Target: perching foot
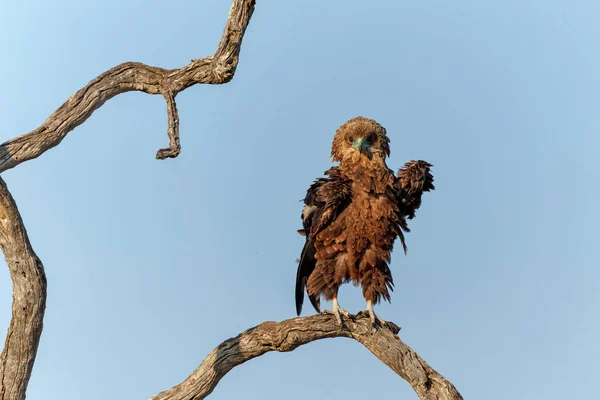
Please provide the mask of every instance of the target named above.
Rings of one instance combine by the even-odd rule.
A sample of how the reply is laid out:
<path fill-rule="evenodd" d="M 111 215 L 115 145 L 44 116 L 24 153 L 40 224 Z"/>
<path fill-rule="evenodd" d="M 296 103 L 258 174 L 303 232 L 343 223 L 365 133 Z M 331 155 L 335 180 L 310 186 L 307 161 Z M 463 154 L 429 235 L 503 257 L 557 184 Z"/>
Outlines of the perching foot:
<path fill-rule="evenodd" d="M 355 317 L 347 311 L 340 307 L 336 297 L 332 301 L 332 311 L 326 310 L 322 310 L 321 314 L 333 314 L 341 328 L 347 328 L 342 318 L 342 316 L 351 320 L 355 322 Z"/>
<path fill-rule="evenodd" d="M 386 321 L 383 320 L 377 317 L 373 309 L 372 303 L 371 301 L 367 301 L 367 306 L 363 313 L 365 313 L 369 315 L 373 329 L 373 332 L 378 332 L 379 328 L 386 327 L 388 326 Z"/>

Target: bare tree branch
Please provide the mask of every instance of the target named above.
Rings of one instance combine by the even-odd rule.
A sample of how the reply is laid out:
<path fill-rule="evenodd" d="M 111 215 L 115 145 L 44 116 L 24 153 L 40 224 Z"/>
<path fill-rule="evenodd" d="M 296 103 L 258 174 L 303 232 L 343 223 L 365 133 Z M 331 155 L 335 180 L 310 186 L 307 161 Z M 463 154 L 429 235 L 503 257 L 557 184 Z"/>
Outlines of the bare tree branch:
<path fill-rule="evenodd" d="M 26 390 L 34 363 L 42 330 L 46 301 L 46 277 L 42 263 L 33 250 L 30 243 L 18 209 L 4 181 L 0 177 L 0 246 L 5 255 L 13 285 L 12 319 L 9 327 L 3 352 L 0 356 L 0 399 L 25 399 Z"/>
<path fill-rule="evenodd" d="M 212 84 L 220 84 L 227 83 L 233 78 L 238 62 L 243 36 L 248 25 L 254 9 L 255 0 L 233 0 L 222 38 L 214 55 L 204 58 L 192 60 L 190 64 L 180 69 L 168 70 L 134 62 L 123 63 L 103 73 L 73 95 L 61 106 L 37 129 L 8 141 L 0 145 L 0 173 L 25 161 L 36 158 L 48 150 L 58 145 L 68 133 L 88 119 L 96 109 L 100 108 L 106 101 L 121 93 L 132 91 L 140 91 L 150 94 L 162 94 L 167 101 L 169 148 L 159 150 L 155 156 L 159 159 L 176 157 L 180 152 L 177 108 L 175 104 L 175 98 L 178 93 L 197 83 Z"/>
<path fill-rule="evenodd" d="M 408 382 L 422 400 L 462 400 L 462 397 L 453 385 L 431 367 L 413 350 L 404 343 L 397 335 L 399 328 L 394 324 L 388 322 L 389 328 L 383 328 L 374 334 L 368 315 L 358 315 L 355 321 L 346 321 L 347 329 L 341 330 L 334 317 L 326 315 L 316 315 L 311 317 L 295 318 L 279 322 L 265 322 L 223 342 L 210 353 L 200 365 L 186 380 L 174 387 L 159 394 L 149 400 L 198 400 L 206 398 L 215 388 L 221 379 L 236 366 L 271 351 L 289 352 L 302 345 L 325 338 L 343 337 L 355 339 L 372 352 L 375 356 Z"/>

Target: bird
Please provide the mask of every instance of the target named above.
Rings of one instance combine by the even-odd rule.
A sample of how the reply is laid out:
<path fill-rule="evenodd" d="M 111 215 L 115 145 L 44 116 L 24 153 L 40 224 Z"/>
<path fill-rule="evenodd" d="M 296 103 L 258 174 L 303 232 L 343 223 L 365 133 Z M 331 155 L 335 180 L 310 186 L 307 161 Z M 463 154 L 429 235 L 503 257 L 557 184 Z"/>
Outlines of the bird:
<path fill-rule="evenodd" d="M 422 160 L 412 160 L 399 169 L 397 175 L 386 165 L 386 157 L 390 157 L 390 140 L 384 127 L 375 120 L 359 116 L 349 120 L 339 127 L 334 136 L 331 149 L 332 162 L 339 163 L 329 169 L 308 188 L 301 214 L 303 228 L 297 232 L 306 237 L 297 268 L 295 295 L 297 316 L 301 315 L 305 289 L 311 303 L 317 312 L 321 313 L 320 304 L 321 298 L 332 302 L 332 311 L 323 309 L 322 313 L 333 314 L 340 325 L 345 326 L 341 317 L 355 319 L 352 314 L 340 307 L 338 300 L 338 290 L 341 285 L 350 282 L 361 287 L 366 303 L 364 313 L 368 314 L 371 324 L 375 329 L 385 323 L 374 313 L 373 306 L 383 300 L 390 302 L 394 284 L 389 265 L 395 241 L 399 237 L 405 254 L 407 250 L 404 233 L 410 232 L 406 221 L 415 217 L 416 210 L 420 207 L 422 194 L 435 189 L 431 172 L 432 164 Z"/>

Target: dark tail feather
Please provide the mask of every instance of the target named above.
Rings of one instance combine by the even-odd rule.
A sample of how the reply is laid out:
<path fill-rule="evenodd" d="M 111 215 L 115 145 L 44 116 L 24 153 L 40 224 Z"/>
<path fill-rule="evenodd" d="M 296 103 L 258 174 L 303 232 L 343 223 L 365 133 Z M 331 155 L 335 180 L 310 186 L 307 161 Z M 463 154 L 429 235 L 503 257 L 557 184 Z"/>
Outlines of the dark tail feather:
<path fill-rule="evenodd" d="M 311 303 L 317 312 L 320 313 L 320 298 L 319 296 L 309 295 L 309 300 L 310 298 Z"/>
<path fill-rule="evenodd" d="M 297 315 L 300 315 L 302 308 L 304 297 L 304 292 L 308 278 L 314 269 L 315 267 L 316 261 L 314 257 L 316 251 L 312 241 L 307 240 L 304 246 L 298 268 L 297 273 L 295 293 L 296 307 Z M 314 299 L 313 297 L 309 296 L 311 302 L 316 309 L 319 310 L 319 299 Z"/>
<path fill-rule="evenodd" d="M 297 278 L 295 294 L 296 306 L 297 315 L 299 316 L 301 313 L 303 304 L 304 294 L 304 287 L 305 289 L 307 279 L 305 278 L 301 278 L 298 280 Z"/>

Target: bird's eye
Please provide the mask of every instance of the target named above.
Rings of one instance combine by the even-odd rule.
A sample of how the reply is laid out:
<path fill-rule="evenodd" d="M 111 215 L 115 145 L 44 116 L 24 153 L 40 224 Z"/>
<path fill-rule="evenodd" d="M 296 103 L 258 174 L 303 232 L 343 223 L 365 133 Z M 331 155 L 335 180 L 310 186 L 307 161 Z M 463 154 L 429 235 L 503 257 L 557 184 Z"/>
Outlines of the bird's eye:
<path fill-rule="evenodd" d="M 351 144 L 353 144 L 355 139 L 353 138 L 355 137 L 349 137 L 348 139 L 348 143 Z"/>

